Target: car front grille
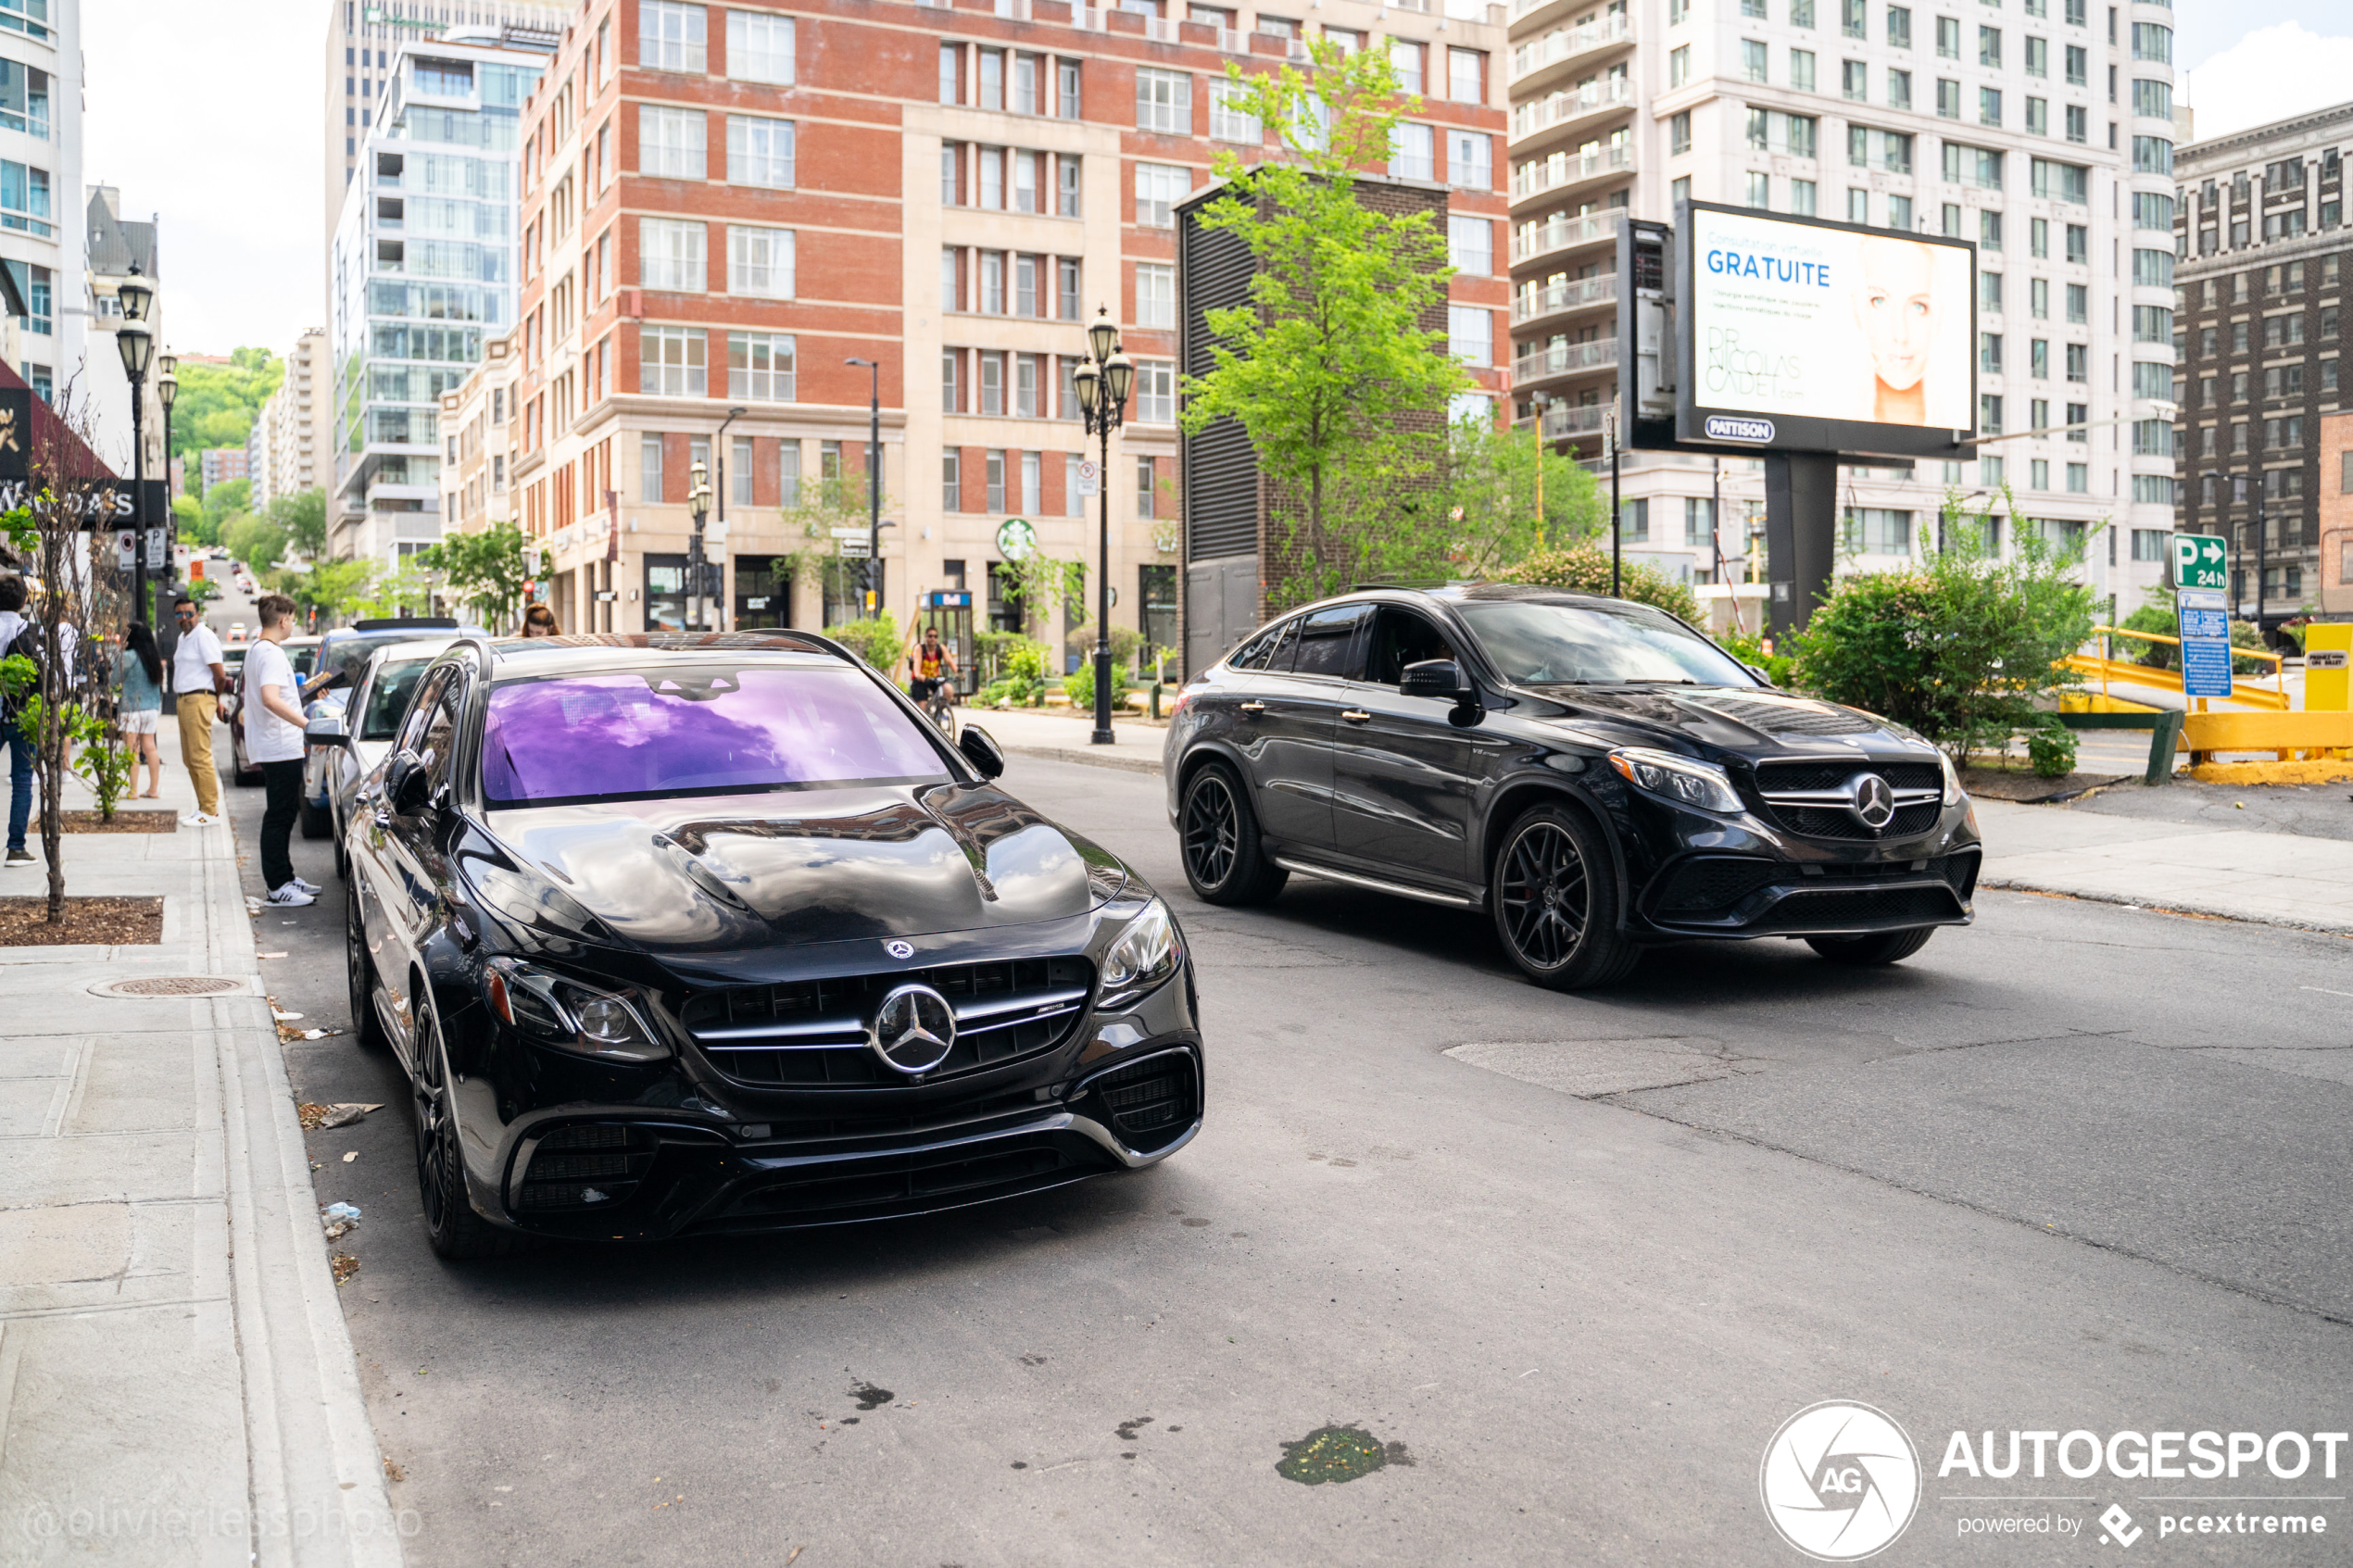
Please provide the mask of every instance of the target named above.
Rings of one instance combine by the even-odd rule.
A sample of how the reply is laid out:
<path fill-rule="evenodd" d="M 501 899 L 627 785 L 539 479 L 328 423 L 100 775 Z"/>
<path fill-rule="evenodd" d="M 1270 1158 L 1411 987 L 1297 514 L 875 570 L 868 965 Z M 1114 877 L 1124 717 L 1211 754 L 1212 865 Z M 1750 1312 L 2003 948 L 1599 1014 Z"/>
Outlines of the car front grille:
<path fill-rule="evenodd" d="M 1165 1146 L 1201 1117 L 1200 1080 L 1195 1060 L 1189 1051 L 1170 1051 L 1101 1075 L 1086 1085 L 1086 1096 L 1092 1098 L 1098 1113 L 1129 1148 L 1148 1153 Z"/>
<path fill-rule="evenodd" d="M 1854 927 L 1894 927 L 1958 918 L 1961 911 L 1954 893 L 1942 886 L 1919 885 L 1895 888 L 1799 890 L 1780 899 L 1751 930 L 1812 930 Z"/>
<path fill-rule="evenodd" d="M 748 1190 L 710 1223 L 710 1229 L 745 1223 L 851 1219 L 864 1212 L 908 1211 L 1006 1195 L 1101 1168 L 1090 1163 L 1081 1167 L 1052 1136 L 1038 1135 L 862 1160 L 850 1171 L 820 1168 L 778 1178 Z"/>
<path fill-rule="evenodd" d="M 870 1087 L 903 1084 L 907 1077 L 886 1066 L 867 1044 L 868 1023 L 884 996 L 902 984 L 928 985 L 947 999 L 958 1018 L 957 1036 L 950 1055 L 925 1081 L 1000 1065 L 1040 1053 L 1066 1040 L 1086 1010 L 1095 973 L 1088 959 L 1074 956 L 942 966 L 710 991 L 689 997 L 681 1017 L 692 1038 L 725 1077 L 746 1086 L 783 1088 Z"/>
<path fill-rule="evenodd" d="M 1796 867 L 1780 862 L 1717 857 L 1685 860 L 1671 872 L 1655 907 L 1660 914 L 1684 913 L 1721 909 L 1736 903 L 1760 888 L 1796 874 Z"/>
<path fill-rule="evenodd" d="M 1932 830 L 1942 811 L 1941 802 L 1934 800 L 1899 807 L 1885 828 L 1874 832 L 1842 806 L 1798 806 L 1772 803 L 1771 815 L 1788 830 L 1804 836 L 1835 840 L 1868 841 L 1900 838 Z"/>
<path fill-rule="evenodd" d="M 1832 759 L 1817 761 L 1762 762 L 1755 766 L 1758 791 L 1769 797 L 1779 793 L 1838 789 L 1860 772 L 1877 772 L 1896 791 L 1943 789 L 1942 769 L 1934 762 L 1877 763 Z"/>
<path fill-rule="evenodd" d="M 651 1131 L 617 1124 L 593 1124 L 560 1128 L 539 1139 L 515 1193 L 515 1208 L 537 1211 L 596 1207 L 620 1202 L 634 1195 L 656 1156 L 657 1141 Z"/>

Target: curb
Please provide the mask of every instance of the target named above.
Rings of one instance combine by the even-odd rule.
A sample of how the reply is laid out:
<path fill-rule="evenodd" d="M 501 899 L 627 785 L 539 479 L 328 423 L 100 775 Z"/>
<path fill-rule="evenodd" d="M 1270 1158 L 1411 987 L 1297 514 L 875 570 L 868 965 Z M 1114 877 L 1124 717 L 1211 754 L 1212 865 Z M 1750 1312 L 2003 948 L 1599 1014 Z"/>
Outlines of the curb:
<path fill-rule="evenodd" d="M 1102 751 L 1091 748 L 1063 748 L 1003 744 L 1000 748 L 1008 754 L 1100 767 L 1159 776 L 1164 771 L 1162 763 L 1157 758 L 1149 759 L 1130 756 L 1107 755 Z"/>
<path fill-rule="evenodd" d="M 2166 914 L 2220 920 L 2330 935 L 2353 936 L 2353 917 L 2331 922 L 2266 917 L 2249 913 L 2242 909 L 2227 909 L 2208 903 L 2191 901 L 2156 902 L 2124 894 L 2057 886 L 1998 876 L 1982 876 L 1977 885 L 1981 888 L 2037 893 Z"/>

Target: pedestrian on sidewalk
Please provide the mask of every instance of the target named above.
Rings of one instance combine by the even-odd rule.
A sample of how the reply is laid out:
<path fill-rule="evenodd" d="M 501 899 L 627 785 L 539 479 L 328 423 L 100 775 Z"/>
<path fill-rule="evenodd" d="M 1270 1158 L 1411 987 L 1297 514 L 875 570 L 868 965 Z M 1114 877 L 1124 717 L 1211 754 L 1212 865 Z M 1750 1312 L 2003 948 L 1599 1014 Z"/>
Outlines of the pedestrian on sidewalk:
<path fill-rule="evenodd" d="M 522 634 L 524 638 L 561 636 L 560 627 L 549 607 L 540 602 L 535 602 L 526 607 L 522 621 Z"/>
<path fill-rule="evenodd" d="M 261 628 L 245 660 L 240 712 L 244 715 L 247 755 L 263 774 L 267 802 L 259 834 L 261 870 L 271 906 L 297 907 L 313 903 L 321 888 L 295 875 L 289 851 L 291 833 L 298 816 L 302 787 L 305 721 L 298 702 L 299 684 L 281 646 L 295 628 L 296 603 L 284 595 L 270 594 L 258 600 L 255 608 Z"/>
<path fill-rule="evenodd" d="M 149 787 L 136 797 L 159 799 L 162 767 L 157 738 L 162 696 L 163 666 L 152 630 L 140 621 L 129 625 L 124 647 L 116 657 L 115 674 L 120 695 L 119 708 L 120 730 L 136 755 L 129 784 L 135 785 L 138 763 L 145 762 L 149 773 Z"/>
<path fill-rule="evenodd" d="M 26 845 L 34 787 L 34 748 L 32 739 L 21 727 L 27 693 L 10 696 L 0 717 L 0 730 L 5 730 L 10 765 L 10 797 L 5 865 L 9 870 L 34 867 L 38 862 Z M 18 649 L 16 643 L 37 628 L 23 613 L 29 595 L 24 577 L 13 573 L 0 576 L 0 658 L 20 652 L 37 656 L 37 649 Z"/>
<path fill-rule="evenodd" d="M 196 602 L 184 595 L 174 603 L 179 635 L 171 664 L 171 675 L 183 760 L 192 779 L 196 800 L 196 810 L 180 820 L 186 825 L 206 826 L 220 822 L 219 778 L 212 750 L 212 729 L 217 718 L 219 695 L 230 686 L 219 637 L 200 620 Z"/>

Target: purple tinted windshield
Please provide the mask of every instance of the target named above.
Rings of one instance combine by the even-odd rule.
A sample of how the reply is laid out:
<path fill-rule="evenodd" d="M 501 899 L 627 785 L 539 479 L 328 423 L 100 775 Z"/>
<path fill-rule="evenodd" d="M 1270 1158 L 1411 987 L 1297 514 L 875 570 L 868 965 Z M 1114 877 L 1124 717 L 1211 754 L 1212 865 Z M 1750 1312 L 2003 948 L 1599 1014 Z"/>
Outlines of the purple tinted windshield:
<path fill-rule="evenodd" d="M 915 724 L 862 674 L 841 668 L 713 666 L 570 676 L 499 685 L 488 694 L 482 774 L 488 805 L 508 806 L 874 780 L 945 777 L 946 770 Z"/>

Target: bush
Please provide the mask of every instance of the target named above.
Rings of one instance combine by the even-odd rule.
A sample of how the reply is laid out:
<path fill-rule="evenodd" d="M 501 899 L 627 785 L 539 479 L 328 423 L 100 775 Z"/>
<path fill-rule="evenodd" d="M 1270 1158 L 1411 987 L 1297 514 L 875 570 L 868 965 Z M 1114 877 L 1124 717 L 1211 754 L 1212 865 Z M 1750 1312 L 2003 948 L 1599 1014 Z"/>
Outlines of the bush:
<path fill-rule="evenodd" d="M 978 696 L 983 707 L 1034 707 L 1041 705 L 1046 686 L 1045 650 L 1042 645 L 1022 640 L 1007 646 L 1001 664 L 1004 673 L 983 688 Z"/>
<path fill-rule="evenodd" d="M 1787 654 L 1767 651 L 1761 635 L 1752 635 L 1740 629 L 1716 635 L 1714 640 L 1736 659 L 1764 671 L 1770 683 L 1777 687 L 1788 688 L 1793 677 L 1794 659 Z"/>
<path fill-rule="evenodd" d="M 1132 669 L 1143 646 L 1139 633 L 1135 628 L 1114 624 L 1110 632 L 1110 647 L 1114 670 Z M 1083 663 L 1092 665 L 1097 634 L 1094 623 L 1090 621 L 1073 631 L 1064 641 L 1068 652 L 1078 655 Z"/>
<path fill-rule="evenodd" d="M 853 621 L 826 627 L 823 633 L 850 649 L 871 666 L 895 681 L 899 677 L 895 667 L 905 643 L 893 617 L 887 609 L 875 618 Z"/>
<path fill-rule="evenodd" d="M 1498 581 L 1563 588 L 1607 596 L 1611 591 L 1611 556 L 1605 546 L 1585 543 L 1563 548 L 1544 550 L 1531 554 L 1501 574 Z M 1701 620 L 1698 603 L 1691 589 L 1647 564 L 1629 560 L 1623 563 L 1619 597 L 1655 607 L 1695 624 Z"/>
<path fill-rule="evenodd" d="M 2054 552 L 2041 537 L 2022 532 L 2015 554 L 2005 559 L 1985 546 L 1985 527 L 1963 518 L 1956 502 L 1947 501 L 1943 549 L 1931 549 L 1913 566 L 1842 579 L 1793 642 L 1796 683 L 1817 696 L 1891 718 L 1960 756 L 1978 739 L 2001 737 L 2039 723 L 2035 699 L 2079 681 L 2057 663 L 2082 645 L 2092 624 L 2090 590 L 2073 579 L 2080 554 Z"/>
<path fill-rule="evenodd" d="M 2027 749 L 2030 767 L 2037 776 L 2048 779 L 2066 777 L 2074 771 L 2077 759 L 2077 737 L 2056 715 L 2047 715 L 2028 735 Z"/>
<path fill-rule="evenodd" d="M 1063 689 L 1075 710 L 1092 711 L 1095 700 L 1095 682 L 1092 659 L 1082 660 L 1080 668 L 1063 678 Z"/>

